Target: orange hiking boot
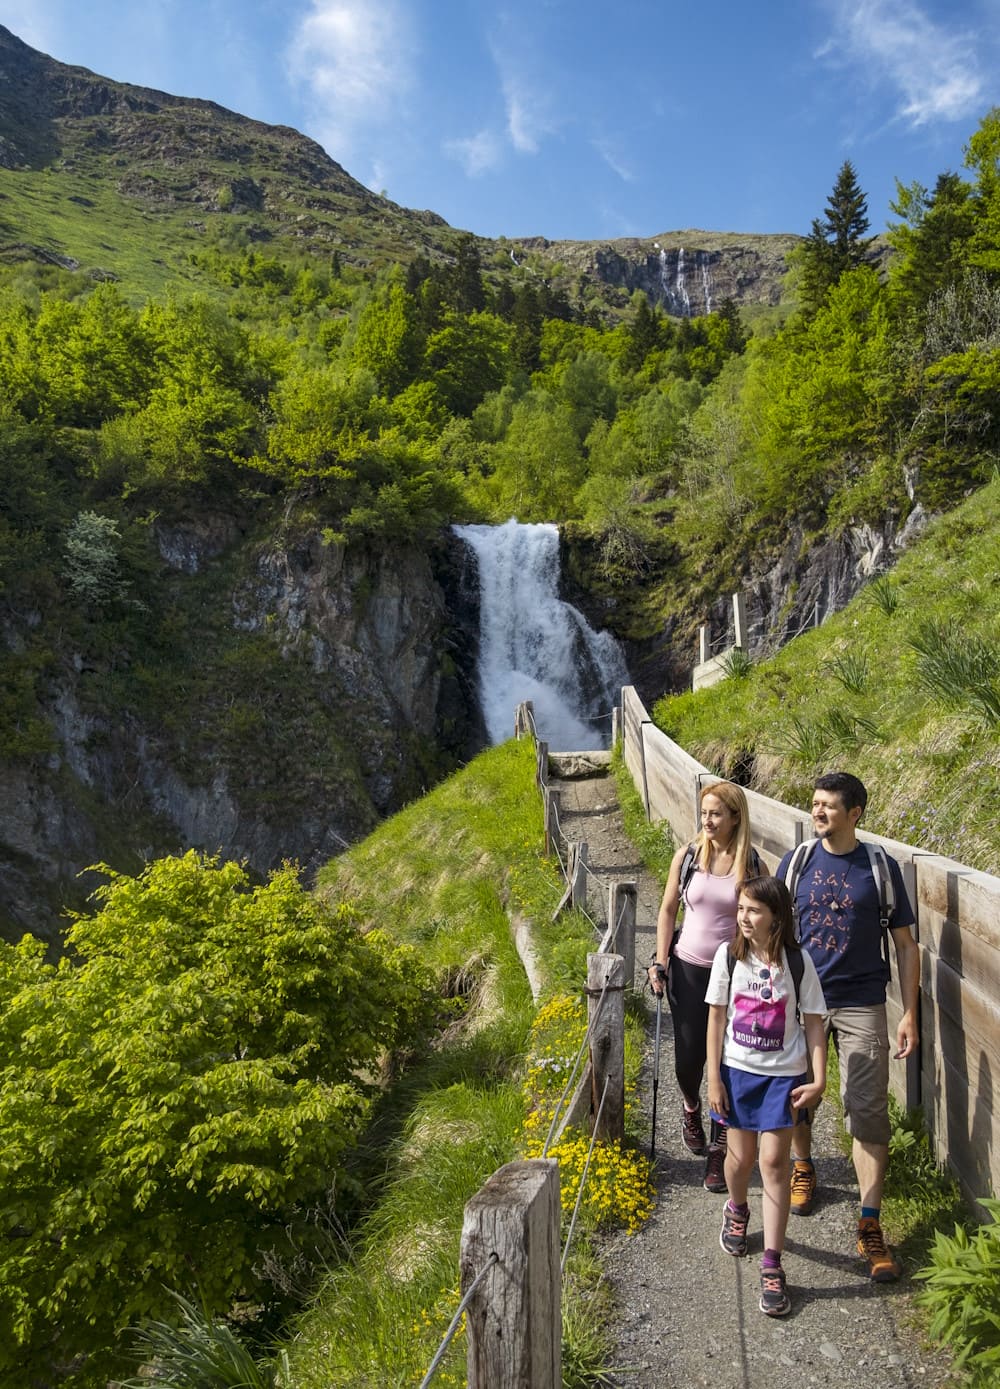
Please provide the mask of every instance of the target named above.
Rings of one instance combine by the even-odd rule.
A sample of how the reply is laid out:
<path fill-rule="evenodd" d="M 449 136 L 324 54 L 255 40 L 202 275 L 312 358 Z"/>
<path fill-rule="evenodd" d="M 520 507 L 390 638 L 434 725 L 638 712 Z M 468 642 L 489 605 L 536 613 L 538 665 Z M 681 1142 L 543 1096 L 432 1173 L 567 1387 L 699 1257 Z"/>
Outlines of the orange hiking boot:
<path fill-rule="evenodd" d="M 887 1282 L 896 1281 L 902 1272 L 900 1264 L 893 1258 L 886 1245 L 879 1221 L 873 1217 L 864 1217 L 859 1220 L 858 1227 L 857 1249 L 860 1256 L 867 1259 L 872 1280 L 878 1282 Z"/>
<path fill-rule="evenodd" d="M 790 1214 L 805 1216 L 810 1214 L 813 1208 L 817 1184 L 813 1163 L 795 1159 L 792 1166 L 791 1181 Z"/>

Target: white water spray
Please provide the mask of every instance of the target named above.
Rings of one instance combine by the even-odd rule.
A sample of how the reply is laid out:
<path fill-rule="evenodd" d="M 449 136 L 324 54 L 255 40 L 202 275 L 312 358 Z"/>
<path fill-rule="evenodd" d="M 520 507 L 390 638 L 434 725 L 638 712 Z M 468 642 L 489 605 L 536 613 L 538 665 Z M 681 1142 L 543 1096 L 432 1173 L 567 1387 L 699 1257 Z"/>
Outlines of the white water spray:
<path fill-rule="evenodd" d="M 479 684 L 482 712 L 492 744 L 511 737 L 516 706 L 527 699 L 532 702 L 537 733 L 554 750 L 575 751 L 607 747 L 610 740 L 610 712 L 628 678 L 621 647 L 610 633 L 596 633 L 574 607 L 559 598 L 559 537 L 555 524 L 524 524 L 511 520 L 501 526 L 467 525 L 453 528 L 476 555 L 480 590 Z"/>

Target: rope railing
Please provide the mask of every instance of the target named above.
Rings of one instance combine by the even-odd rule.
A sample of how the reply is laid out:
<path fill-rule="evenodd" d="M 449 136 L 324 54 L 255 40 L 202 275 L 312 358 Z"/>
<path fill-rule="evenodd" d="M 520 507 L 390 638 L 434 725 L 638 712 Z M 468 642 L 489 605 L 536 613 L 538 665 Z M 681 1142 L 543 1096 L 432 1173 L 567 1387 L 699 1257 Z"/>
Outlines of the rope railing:
<path fill-rule="evenodd" d="M 557 1122 L 574 1085 L 584 1054 L 588 1050 L 592 1033 L 600 1017 L 606 999 L 610 978 L 609 974 L 605 979 L 603 988 L 597 1004 L 590 1019 L 582 1042 L 568 1080 L 560 1097 L 556 1104 L 541 1156 L 546 1158 L 550 1144 L 557 1127 Z"/>
<path fill-rule="evenodd" d="M 459 1327 L 463 1315 L 477 1287 L 486 1275 L 499 1261 L 499 1255 L 492 1251 L 485 1264 L 476 1275 L 463 1296 L 438 1349 L 418 1389 L 425 1389 L 431 1382 Z"/>
<path fill-rule="evenodd" d="M 605 1102 L 608 1092 L 611 1076 L 606 1077 L 595 1120 L 594 1126 L 579 1184 L 574 1208 L 562 1253 L 560 1272 L 564 1273 L 570 1245 L 575 1229 L 578 1214 L 589 1170 L 592 1153 L 596 1143 Z"/>
<path fill-rule="evenodd" d="M 618 932 L 625 918 L 627 910 L 627 902 L 623 897 L 619 910 L 618 917 L 613 924 L 609 921 L 607 929 L 598 949 L 598 953 L 603 954 L 611 952 L 614 945 L 617 941 Z"/>

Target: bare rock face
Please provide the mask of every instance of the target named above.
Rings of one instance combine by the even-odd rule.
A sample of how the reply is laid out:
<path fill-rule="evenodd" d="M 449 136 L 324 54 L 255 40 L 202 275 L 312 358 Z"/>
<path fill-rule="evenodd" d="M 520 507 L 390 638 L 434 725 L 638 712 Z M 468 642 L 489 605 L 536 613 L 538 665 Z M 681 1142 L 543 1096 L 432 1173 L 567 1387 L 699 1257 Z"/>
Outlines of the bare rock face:
<path fill-rule="evenodd" d="M 65 904 L 79 908 L 95 881 L 77 875 L 100 860 L 122 871 L 137 871 L 148 858 L 194 849 L 244 861 L 260 875 L 291 859 L 309 873 L 471 755 L 484 741 L 477 704 L 456 657 L 466 639 L 450 616 L 446 592 L 451 582 L 447 540 L 434 552 L 398 547 L 326 545 L 316 532 L 251 544 L 232 517 L 207 515 L 174 523 L 157 522 L 155 534 L 167 584 L 175 594 L 194 583 L 206 595 L 205 631 L 228 629 L 227 656 L 214 667 L 207 652 L 204 672 L 174 665 L 162 673 L 169 682 L 188 670 L 178 688 L 195 687 L 162 722 L 131 700 L 114 709 L 92 689 L 102 674 L 83 657 L 65 659 L 51 684 L 44 713 L 53 749 L 43 766 L 0 765 L 0 934 L 16 940 L 25 930 L 55 940 Z M 259 691 L 224 684 L 225 660 L 239 658 L 243 643 L 259 655 L 244 668 L 263 672 Z M 249 734 L 238 727 L 247 710 L 256 719 Z"/>
<path fill-rule="evenodd" d="M 638 289 L 646 293 L 649 302 L 674 317 L 695 317 L 716 311 L 727 298 L 739 305 L 776 305 L 781 302 L 787 255 L 802 239 L 792 235 L 759 235 L 689 231 L 658 234 L 647 239 L 628 238 L 607 242 L 524 240 L 523 248 L 621 291 L 622 304 Z"/>

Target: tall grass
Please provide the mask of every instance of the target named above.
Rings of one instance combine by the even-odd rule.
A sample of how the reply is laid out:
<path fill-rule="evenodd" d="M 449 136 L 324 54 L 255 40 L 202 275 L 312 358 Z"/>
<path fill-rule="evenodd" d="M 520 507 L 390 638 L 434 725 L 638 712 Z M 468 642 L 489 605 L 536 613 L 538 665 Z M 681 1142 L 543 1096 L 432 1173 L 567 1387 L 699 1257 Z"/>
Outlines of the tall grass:
<path fill-rule="evenodd" d="M 991 643 L 968 631 L 957 630 L 939 618 L 923 621 L 908 638 L 909 644 L 918 654 L 916 677 L 918 683 L 947 708 L 970 710 L 989 729 L 1000 727 L 1000 656 L 995 637 Z"/>

